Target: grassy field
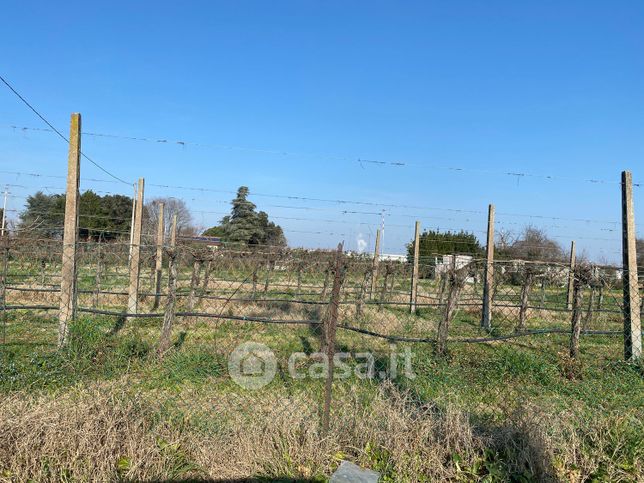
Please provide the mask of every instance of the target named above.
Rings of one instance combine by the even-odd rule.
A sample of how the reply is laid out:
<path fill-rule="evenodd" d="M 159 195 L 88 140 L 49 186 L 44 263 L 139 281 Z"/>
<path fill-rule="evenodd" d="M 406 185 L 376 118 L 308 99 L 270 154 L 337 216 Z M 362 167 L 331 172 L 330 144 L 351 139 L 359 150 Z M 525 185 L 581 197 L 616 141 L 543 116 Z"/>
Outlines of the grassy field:
<path fill-rule="evenodd" d="M 436 356 L 433 343 L 390 343 L 386 337 L 398 336 L 434 339 L 444 312 L 445 297 L 439 280 L 421 279 L 416 313 L 409 313 L 409 265 L 392 266 L 389 278 L 381 278 L 372 294 L 365 293 L 371 261 L 351 261 L 340 296 L 336 350 L 349 353 L 349 377 L 334 379 L 329 432 L 322 431 L 321 420 L 325 380 L 314 375 L 313 354 L 321 348 L 320 329 L 330 294 L 329 259 L 313 262 L 300 272 L 280 262 L 270 271 L 263 260 L 214 261 L 206 284 L 205 265 L 195 286 L 190 259 L 183 260 L 179 271 L 177 311 L 193 310 L 210 316 L 178 316 L 169 351 L 161 355 L 156 351 L 162 318 L 125 318 L 79 312 L 66 347 L 57 351 L 57 310 L 12 310 L 3 312 L 0 360 L 0 480 L 4 481 L 185 481 L 214 479 L 266 481 L 325 481 L 344 459 L 380 472 L 384 481 L 641 481 L 644 473 L 644 366 L 623 363 L 622 337 L 613 335 L 582 336 L 579 359 L 568 358 L 568 333 L 541 334 L 485 343 L 465 343 L 464 339 L 515 334 L 522 286 L 500 283 L 496 290 L 492 333 L 480 331 L 481 293 L 480 276 L 462 290 L 459 310 L 449 329 L 448 356 Z M 122 313 L 127 303 L 128 274 L 123 261 L 128 252 L 122 250 L 101 265 L 90 251 L 78 271 L 78 307 Z M 6 304 L 58 307 L 59 266 L 54 261 L 44 265 L 28 253 L 9 260 Z M 251 340 L 270 347 L 278 362 L 277 374 L 269 384 L 255 391 L 240 387 L 229 377 L 229 356 L 238 344 Z M 526 330 L 571 330 L 564 282 L 542 287 L 534 284 L 528 301 Z M 606 286 L 601 301 L 583 305 L 585 330 L 621 331 L 620 291 Z M 152 312 L 154 284 L 148 256 L 144 261 L 139 290 L 141 312 Z M 414 377 L 388 372 L 393 353 L 409 353 Z M 372 354 L 375 377 L 364 377 L 359 353 Z M 294 368 L 304 378 L 292 377 L 288 359 L 293 353 L 305 353 Z M 384 337 L 369 336 L 346 327 L 374 332 Z M 246 317 L 266 319 L 272 323 L 242 320 Z M 154 313 L 163 314 L 165 297 Z"/>
<path fill-rule="evenodd" d="M 56 318 L 24 311 L 8 313 L 0 370 L 0 474 L 5 481 L 172 480 L 219 478 L 253 478 L 263 481 L 324 481 L 344 458 L 381 472 L 385 481 L 640 481 L 643 473 L 644 387 L 642 367 L 621 363 L 621 338 L 604 336 L 583 338 L 581 359 L 573 365 L 565 356 L 567 339 L 564 335 L 545 335 L 492 344 L 451 344 L 449 358 L 437 358 L 429 344 L 398 344 L 397 349 L 411 348 L 414 377 L 363 379 L 354 376 L 334 382 L 330 432 L 320 432 L 320 410 L 323 394 L 323 380 L 289 378 L 286 361 L 291 351 L 315 352 L 320 342 L 314 327 L 182 319 L 174 332 L 175 347 L 161 358 L 154 351 L 161 321 L 141 318 L 124 323 L 112 317 L 80 318 L 72 328 L 69 347 L 56 352 Z M 248 340 L 266 343 L 276 354 L 279 362 L 278 376 L 267 386 L 257 391 L 241 389 L 228 377 L 227 356 L 238 343 Z M 338 348 L 354 353 L 368 350 L 375 354 L 377 369 L 389 359 L 390 346 L 384 341 L 345 331 L 338 331 Z M 462 311 L 454 326 L 472 326 L 477 323 L 472 314 Z"/>

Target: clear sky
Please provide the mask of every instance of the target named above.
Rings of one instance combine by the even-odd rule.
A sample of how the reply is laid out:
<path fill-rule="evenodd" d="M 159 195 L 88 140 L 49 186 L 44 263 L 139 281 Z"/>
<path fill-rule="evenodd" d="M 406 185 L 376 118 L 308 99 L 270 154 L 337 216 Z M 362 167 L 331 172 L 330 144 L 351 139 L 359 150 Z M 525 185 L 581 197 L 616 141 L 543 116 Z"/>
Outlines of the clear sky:
<path fill-rule="evenodd" d="M 84 131 L 169 141 L 161 143 L 84 135 L 83 151 L 127 182 L 145 176 L 147 197 L 172 196 L 184 198 L 195 212 L 195 222 L 206 227 L 217 223 L 238 185 L 248 185 L 254 202 L 283 226 L 292 245 L 331 247 L 342 239 L 354 250 L 363 239 L 371 250 L 382 206 L 276 198 L 265 194 L 387 204 L 384 252 L 400 254 L 413 234 L 413 220 L 420 219 L 423 227 L 472 230 L 483 240 L 488 202 L 496 203 L 498 228 L 519 231 L 526 223 L 543 227 L 565 247 L 575 238 L 580 248 L 596 259 L 619 260 L 620 170 L 631 169 L 636 182 L 644 182 L 644 2 L 639 1 L 307 1 L 97 2 L 35 2 L 6 0 L 2 3 L 0 73 L 57 127 L 67 133 L 70 112 L 82 112 Z M 46 127 L 7 89 L 0 85 L 0 170 L 65 175 L 66 147 L 53 133 L 15 129 L 9 126 Z M 26 186 L 11 188 L 10 209 L 20 209 L 25 195 L 41 186 L 54 193 L 65 180 L 0 173 L 0 183 Z M 131 194 L 129 185 L 91 181 L 109 177 L 84 161 L 82 188 Z M 635 188 L 636 216 L 644 228 L 644 186 Z M 153 184 L 207 188 L 213 192 L 162 188 Z M 556 179 L 503 174 L 508 172 L 552 176 Z M 360 159 L 405 165 L 361 163 Z"/>

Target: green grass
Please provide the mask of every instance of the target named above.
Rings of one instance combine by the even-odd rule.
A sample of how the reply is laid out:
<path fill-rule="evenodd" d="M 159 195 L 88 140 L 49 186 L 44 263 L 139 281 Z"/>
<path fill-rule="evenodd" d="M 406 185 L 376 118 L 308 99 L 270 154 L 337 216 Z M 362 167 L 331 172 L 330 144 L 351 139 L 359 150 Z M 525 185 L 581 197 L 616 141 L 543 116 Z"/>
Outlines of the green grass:
<path fill-rule="evenodd" d="M 4 314 L 0 352 L 0 397 L 72 394 L 78 388 L 125 380 L 129 390 L 160 402 L 154 416 L 159 426 L 206 435 L 229 435 L 234 425 L 257 417 L 271 418 L 270 409 L 301 411 L 294 407 L 281 408 L 279 401 L 285 398 L 312 400 L 310 418 L 317 422 L 325 381 L 291 379 L 287 369 L 288 357 L 295 352 L 311 353 L 320 349 L 319 326 L 266 324 L 220 319 L 180 319 L 173 333 L 173 348 L 161 358 L 156 351 L 161 319 L 130 319 L 122 326 L 115 317 L 82 316 L 71 326 L 68 346 L 57 351 L 57 321 L 54 312 L 11 311 Z M 410 348 L 415 379 L 363 380 L 354 376 L 334 383 L 334 409 L 351 400 L 357 400 L 360 408 L 369 408 L 381 389 L 390 384 L 403 394 L 409 394 L 415 408 L 430 408 L 439 415 L 455 406 L 466 412 L 476 434 L 491 435 L 492 440 L 509 432 L 532 442 L 533 436 L 522 426 L 533 420 L 545 426 L 546 438 L 554 447 L 547 460 L 559 478 L 575 481 L 577 473 L 592 482 L 619 477 L 624 481 L 637 481 L 643 458 L 644 383 L 642 365 L 622 363 L 621 337 L 603 336 L 582 337 L 579 361 L 571 362 L 567 357 L 568 338 L 566 334 L 537 335 L 501 342 L 468 345 L 454 339 L 487 336 L 479 327 L 480 307 L 462 307 L 451 324 L 448 357 L 436 357 L 432 344 L 395 344 L 399 351 Z M 411 315 L 406 305 L 377 304 L 380 288 L 373 302 L 365 301 L 362 318 L 356 319 L 354 301 L 342 299 L 340 322 L 385 334 L 433 338 L 443 309 L 422 305 Z M 274 271 L 268 292 L 263 293 L 265 274 L 259 273 L 256 296 L 270 301 L 229 303 L 223 309 L 202 300 L 203 307 L 215 313 L 288 319 L 321 320 L 326 306 L 297 304 L 296 298 L 316 301 L 320 295 L 297 296 L 294 277 Z M 539 478 L 535 470 L 515 463 L 522 458 L 507 445 L 491 445 L 470 455 L 456 452 L 442 463 L 456 471 L 462 481 L 530 481 Z M 279 365 L 277 377 L 265 388 L 253 394 L 237 387 L 228 376 L 227 357 L 237 344 L 250 340 L 265 343 L 275 352 Z M 374 440 L 355 449 L 352 457 L 383 473 L 385 481 L 420 481 L 422 475 L 404 476 L 391 448 Z M 391 348 L 387 341 L 339 329 L 336 344 L 342 352 L 374 352 L 377 373 L 385 368 Z M 305 472 L 285 450 L 271 476 L 309 476 L 323 478 L 334 463 Z M 527 329 L 570 328 L 570 312 L 539 312 L 530 313 Z M 217 296 L 232 295 L 249 273 L 223 269 L 211 274 L 211 281 L 231 280 L 228 287 L 217 287 Z M 495 309 L 493 335 L 511 334 L 515 330 L 517 309 Z M 177 476 L 194 470 L 184 451 L 164 441 L 156 445 L 177 461 Z M 102 290 L 125 291 L 127 278 L 110 266 L 102 281 Z M 589 329 L 620 330 L 620 315 L 608 312 L 596 315 Z M 564 308 L 565 288 L 550 286 L 544 293 L 546 306 Z M 302 277 L 302 292 L 320 292 L 324 277 L 311 273 Z M 505 287 L 497 293 L 496 303 L 517 304 L 520 287 Z M 79 272 L 79 289 L 92 290 L 96 279 L 90 267 Z M 603 308 L 615 311 L 620 293 L 606 289 Z M 575 449 L 584 465 L 570 455 L 561 435 L 579 442 Z M 395 288 L 401 301 L 406 299 L 407 283 L 397 274 Z M 124 298 L 114 297 L 100 307 L 123 311 Z M 190 269 L 181 270 L 180 294 L 189 291 Z M 437 294 L 438 286 L 435 281 L 421 280 L 421 291 Z M 462 299 L 480 300 L 479 288 L 468 286 Z M 363 279 L 355 272 L 344 284 L 356 291 Z M 227 412 L 219 410 L 219 401 L 240 400 Z M 531 304 L 540 305 L 542 294 L 536 287 L 531 293 Z M 141 291 L 149 291 L 149 271 L 143 270 Z M 236 296 L 249 297 L 249 280 Z M 179 310 L 185 310 L 187 296 L 179 299 Z M 88 306 L 92 295 L 82 295 L 82 305 Z M 39 272 L 34 268 L 32 278 L 40 280 Z M 418 454 L 410 451 L 410 466 Z M 142 300 L 142 307 L 149 307 L 150 298 Z M 123 460 L 124 472 L 133 462 Z"/>

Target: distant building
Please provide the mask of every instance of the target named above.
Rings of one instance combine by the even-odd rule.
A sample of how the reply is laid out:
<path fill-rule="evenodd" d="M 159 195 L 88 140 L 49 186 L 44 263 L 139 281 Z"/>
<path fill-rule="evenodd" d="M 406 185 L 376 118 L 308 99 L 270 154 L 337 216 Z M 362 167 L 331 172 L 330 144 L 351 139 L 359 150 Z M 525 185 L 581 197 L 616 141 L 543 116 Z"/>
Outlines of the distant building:
<path fill-rule="evenodd" d="M 406 255 L 394 254 L 380 254 L 379 257 L 379 261 L 392 261 L 403 262 L 403 263 L 407 262 L 407 257 Z"/>
<path fill-rule="evenodd" d="M 435 271 L 436 275 L 440 275 L 447 272 L 453 268 L 457 270 L 462 268 L 466 266 L 472 262 L 473 257 L 469 255 L 442 255 L 442 257 L 435 257 Z"/>

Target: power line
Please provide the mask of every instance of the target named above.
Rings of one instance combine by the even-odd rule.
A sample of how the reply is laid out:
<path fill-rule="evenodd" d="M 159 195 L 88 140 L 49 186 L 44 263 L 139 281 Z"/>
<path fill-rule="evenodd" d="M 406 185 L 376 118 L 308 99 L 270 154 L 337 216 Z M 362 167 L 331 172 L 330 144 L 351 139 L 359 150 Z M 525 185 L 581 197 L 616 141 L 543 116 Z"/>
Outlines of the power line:
<path fill-rule="evenodd" d="M 66 137 L 58 130 L 37 110 L 19 93 L 8 82 L 5 78 L 0 75 L 0 79 L 21 101 L 61 138 L 69 145 L 69 139 Z M 93 160 L 81 151 L 80 154 L 91 163 L 99 169 L 111 177 L 125 184 L 131 185 L 133 183 L 130 183 L 113 174 Z"/>
<path fill-rule="evenodd" d="M 250 191 L 249 195 L 251 196 L 314 202 L 375 207 L 410 209 L 426 211 L 443 211 L 457 213 L 483 215 L 485 211 L 442 207 L 422 206 L 402 204 L 373 202 L 356 200 L 323 198 L 255 192 Z M 532 214 L 498 212 L 497 216 L 520 217 L 535 219 L 592 223 L 611 225 L 618 225 L 621 221 L 600 220 L 584 218 L 571 218 Z M 203 192 L 203 193 L 236 194 L 236 191 L 210 188 L 162 184 L 147 183 L 147 187 Z M 64 176 L 48 175 L 36 173 L 12 171 L 0 171 L 0 173 L 38 177 L 47 177 L 64 179 Z M 322 211 L 323 208 L 302 206 L 302 207 L 279 205 L 272 205 L 280 208 Z M 342 210 L 342 214 L 357 214 L 381 216 L 381 212 L 365 212 L 349 210 Z M 107 180 L 84 178 L 85 181 L 104 182 L 114 182 Z M 400 214 L 388 212 L 387 215 L 395 216 L 413 216 L 408 214 Z M 416 217 L 425 218 L 421 215 L 412 215 Z M 511 225 L 512 222 L 505 222 Z"/>
<path fill-rule="evenodd" d="M 509 177 L 518 179 L 525 178 L 541 179 L 551 181 L 562 181 L 585 182 L 593 184 L 621 184 L 621 181 L 590 178 L 578 178 L 555 175 L 510 171 L 499 171 L 487 170 L 458 166 L 452 166 L 429 163 L 412 163 L 404 161 L 391 161 L 371 159 L 356 158 L 352 156 L 318 153 L 308 153 L 283 150 L 236 146 L 214 143 L 201 143 L 179 140 L 171 140 L 163 138 L 139 137 L 106 133 L 82 132 L 83 135 L 90 136 L 169 145 L 207 147 L 220 149 L 245 151 L 285 156 L 314 157 L 344 161 L 355 161 L 364 168 L 364 164 L 388 167 L 397 167 L 426 168 L 443 170 L 461 173 L 467 173 Z M 41 128 L 22 127 L 14 125 L 7 125 L 11 128 L 23 130 L 38 131 L 48 131 Z M 633 183 L 633 187 L 640 187 L 643 183 Z"/>

